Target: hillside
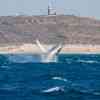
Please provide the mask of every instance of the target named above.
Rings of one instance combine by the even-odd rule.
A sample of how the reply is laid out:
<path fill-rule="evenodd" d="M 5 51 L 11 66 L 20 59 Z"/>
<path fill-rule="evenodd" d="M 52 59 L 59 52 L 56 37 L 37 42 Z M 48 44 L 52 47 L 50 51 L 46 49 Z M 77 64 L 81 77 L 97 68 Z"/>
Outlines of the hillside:
<path fill-rule="evenodd" d="M 56 43 L 64 40 L 66 44 L 100 44 L 100 21 L 90 18 L 83 17 L 69 16 L 60 15 L 58 16 L 1 16 L 0 19 L 0 45 L 16 44 L 29 43 L 35 43 L 35 39 L 39 38 L 43 43 L 50 44 Z"/>

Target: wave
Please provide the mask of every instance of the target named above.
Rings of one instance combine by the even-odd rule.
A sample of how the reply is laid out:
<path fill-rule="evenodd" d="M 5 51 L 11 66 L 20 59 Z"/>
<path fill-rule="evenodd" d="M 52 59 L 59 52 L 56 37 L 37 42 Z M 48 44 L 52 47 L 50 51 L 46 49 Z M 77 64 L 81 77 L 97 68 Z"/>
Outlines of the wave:
<path fill-rule="evenodd" d="M 93 92 L 93 95 L 100 96 L 100 92 Z"/>
<path fill-rule="evenodd" d="M 57 86 L 44 90 L 42 90 L 42 93 L 49 93 L 60 92 L 64 92 L 64 88 L 62 87 Z"/>
<path fill-rule="evenodd" d="M 11 54 L 13 55 L 8 55 L 7 57 L 9 61 L 9 62 L 14 63 L 30 63 L 28 62 L 32 63 L 35 62 L 39 62 L 40 58 L 40 56 L 39 55 L 35 55 L 29 54 L 31 55 L 27 54 Z"/>
<path fill-rule="evenodd" d="M 53 80 L 57 80 L 67 82 L 68 82 L 70 81 L 66 79 L 61 77 L 52 77 Z"/>
<path fill-rule="evenodd" d="M 77 60 L 77 62 L 83 63 L 87 63 L 91 64 L 96 63 L 100 63 L 99 61 L 91 60 Z"/>
<path fill-rule="evenodd" d="M 18 86 L 10 85 L 8 84 L 3 85 L 0 89 L 1 90 L 6 90 L 10 91 L 15 90 L 19 87 Z"/>
<path fill-rule="evenodd" d="M 95 96 L 100 96 L 100 92 L 96 92 L 88 90 L 77 90 L 79 91 L 75 90 L 75 92 L 78 92 L 82 94 L 94 95 Z"/>
<path fill-rule="evenodd" d="M 41 93 L 46 94 L 53 94 L 54 95 L 59 93 L 68 94 L 75 94 L 79 95 L 77 94 L 81 95 L 79 94 L 85 95 L 89 95 L 100 96 L 100 92 L 94 92 L 87 89 L 85 90 L 81 90 L 80 88 L 80 90 L 72 88 L 73 87 L 68 88 L 64 86 L 54 86 L 56 87 L 52 87 L 44 90 L 43 89 Z"/>
<path fill-rule="evenodd" d="M 0 68 L 5 69 L 10 69 L 10 67 L 6 65 L 2 65 L 1 67 L 0 65 Z"/>
<path fill-rule="evenodd" d="M 81 59 L 76 59 L 76 60 L 72 58 L 73 59 L 70 59 L 66 58 L 66 63 L 70 63 L 68 64 L 75 62 L 82 63 L 86 63 L 90 64 L 97 63 L 95 64 L 100 63 L 100 61 L 94 60 Z"/>

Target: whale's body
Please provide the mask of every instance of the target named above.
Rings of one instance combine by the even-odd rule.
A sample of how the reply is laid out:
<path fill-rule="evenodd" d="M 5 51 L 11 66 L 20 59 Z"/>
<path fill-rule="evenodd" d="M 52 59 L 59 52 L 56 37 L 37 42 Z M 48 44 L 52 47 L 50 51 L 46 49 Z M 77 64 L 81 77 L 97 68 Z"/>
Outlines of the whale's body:
<path fill-rule="evenodd" d="M 51 50 L 50 48 L 49 50 L 44 48 L 43 45 L 42 46 L 39 40 L 36 40 L 36 43 L 37 45 L 43 53 L 41 56 L 41 62 L 57 62 L 57 56 L 61 50 L 63 46 L 62 44 L 56 45 L 57 46 L 52 46 Z"/>
<path fill-rule="evenodd" d="M 42 54 L 40 58 L 42 60 L 39 62 L 46 62 L 44 63 L 48 62 L 46 63 L 51 62 L 57 62 L 57 55 L 53 56 L 49 56 L 46 54 Z"/>

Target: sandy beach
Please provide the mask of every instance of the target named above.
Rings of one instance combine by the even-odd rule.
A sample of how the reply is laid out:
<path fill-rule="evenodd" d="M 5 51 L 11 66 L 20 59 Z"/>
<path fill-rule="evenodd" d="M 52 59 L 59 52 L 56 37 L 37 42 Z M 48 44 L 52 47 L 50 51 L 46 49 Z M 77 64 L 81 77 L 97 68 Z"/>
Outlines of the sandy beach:
<path fill-rule="evenodd" d="M 21 45 L 14 45 L 2 46 L 0 47 L 0 51 L 1 55 L 3 53 L 31 53 L 35 54 L 38 53 L 36 54 L 42 53 L 42 52 L 37 45 L 33 44 L 23 44 Z M 68 44 L 64 46 L 60 53 L 100 53 L 100 45 L 74 45 Z M 49 48 L 53 45 L 44 45 L 45 48 Z"/>

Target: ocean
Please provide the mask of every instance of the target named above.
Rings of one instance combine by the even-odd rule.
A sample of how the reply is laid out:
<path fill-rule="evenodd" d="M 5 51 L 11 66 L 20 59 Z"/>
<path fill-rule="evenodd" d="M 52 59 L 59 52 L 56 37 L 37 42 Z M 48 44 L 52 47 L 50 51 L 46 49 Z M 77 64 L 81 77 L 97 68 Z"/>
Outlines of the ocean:
<path fill-rule="evenodd" d="M 58 60 L 56 63 L 50 62 L 52 63 L 45 63 L 37 62 L 37 58 L 39 61 L 39 56 L 30 54 L 1 54 L 0 57 L 0 100 L 100 100 L 100 54 L 64 54 L 58 55 Z"/>

